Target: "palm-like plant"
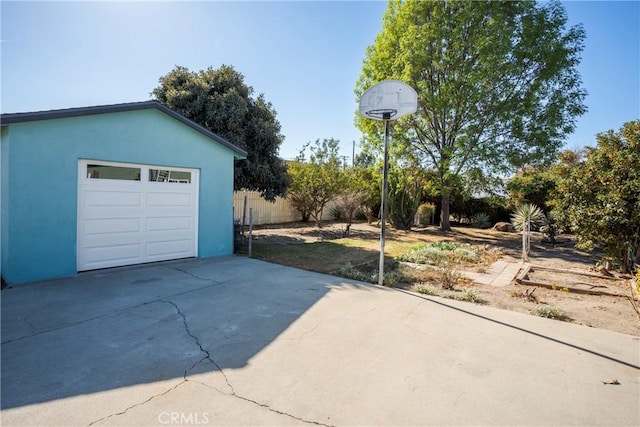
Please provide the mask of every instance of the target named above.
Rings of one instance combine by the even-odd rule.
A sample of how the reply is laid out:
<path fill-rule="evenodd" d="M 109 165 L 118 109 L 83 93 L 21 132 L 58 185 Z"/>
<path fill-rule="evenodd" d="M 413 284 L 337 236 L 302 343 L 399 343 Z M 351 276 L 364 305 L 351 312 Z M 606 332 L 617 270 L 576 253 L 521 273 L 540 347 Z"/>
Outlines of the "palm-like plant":
<path fill-rule="evenodd" d="M 486 228 L 490 226 L 491 224 L 491 220 L 490 216 L 486 213 L 482 212 L 478 212 L 471 217 L 471 222 L 474 227 L 481 228 Z"/>
<path fill-rule="evenodd" d="M 524 262 L 528 262 L 528 257 L 530 250 L 530 230 L 533 228 L 538 228 L 548 223 L 548 221 L 542 210 L 537 206 L 533 204 L 521 204 L 515 211 L 511 218 L 511 222 L 515 228 L 523 233 L 522 258 Z"/>
<path fill-rule="evenodd" d="M 547 219 L 542 210 L 537 206 L 533 204 L 523 204 L 518 206 L 511 217 L 511 221 L 516 230 L 523 231 L 527 228 L 530 230 L 533 228 L 539 228 L 545 225 L 547 221 Z"/>

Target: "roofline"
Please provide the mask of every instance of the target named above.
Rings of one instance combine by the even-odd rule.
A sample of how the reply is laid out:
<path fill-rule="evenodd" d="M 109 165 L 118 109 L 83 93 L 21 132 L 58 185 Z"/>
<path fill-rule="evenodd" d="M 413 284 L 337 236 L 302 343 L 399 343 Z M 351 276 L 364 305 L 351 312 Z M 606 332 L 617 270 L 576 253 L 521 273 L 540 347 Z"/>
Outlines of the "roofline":
<path fill-rule="evenodd" d="M 116 104 L 87 107 L 20 113 L 0 114 L 0 124 L 3 126 L 10 124 L 64 118 L 78 117 L 101 114 L 131 111 L 150 109 L 156 109 L 170 116 L 224 146 L 234 152 L 234 156 L 239 159 L 245 159 L 247 156 L 247 152 L 220 136 L 155 100 L 148 101 Z"/>

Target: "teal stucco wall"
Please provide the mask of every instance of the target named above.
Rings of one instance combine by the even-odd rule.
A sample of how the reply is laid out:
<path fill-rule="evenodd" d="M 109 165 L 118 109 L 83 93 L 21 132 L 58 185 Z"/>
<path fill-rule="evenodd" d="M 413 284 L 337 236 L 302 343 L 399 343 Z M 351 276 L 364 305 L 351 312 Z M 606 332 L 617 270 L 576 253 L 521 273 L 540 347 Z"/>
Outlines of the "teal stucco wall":
<path fill-rule="evenodd" d="M 232 254 L 233 247 L 233 176 L 234 152 L 157 109 L 140 110 L 17 123 L 3 126 L 1 149 L 1 248 L 2 276 L 8 284 L 14 284 L 76 275 L 78 159 L 87 159 L 200 169 L 198 227 L 198 257 L 208 257 Z"/>

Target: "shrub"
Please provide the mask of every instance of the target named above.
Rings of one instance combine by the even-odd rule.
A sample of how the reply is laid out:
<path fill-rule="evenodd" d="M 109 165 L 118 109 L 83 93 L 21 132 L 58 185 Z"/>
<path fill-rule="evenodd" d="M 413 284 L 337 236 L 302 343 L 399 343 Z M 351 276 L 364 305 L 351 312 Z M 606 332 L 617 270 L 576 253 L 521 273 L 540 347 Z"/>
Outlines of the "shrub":
<path fill-rule="evenodd" d="M 431 203 L 425 203 L 418 207 L 416 223 L 423 227 L 431 224 L 431 219 L 434 217 L 436 209 L 435 205 Z"/>
<path fill-rule="evenodd" d="M 421 294 L 432 296 L 437 296 L 439 295 L 439 291 L 434 287 L 430 285 L 422 283 L 417 283 L 412 286 L 410 290 Z"/>
<path fill-rule="evenodd" d="M 383 281 L 383 285 L 387 287 L 396 287 L 402 279 L 402 274 L 395 270 L 389 271 L 385 269 Z M 374 272 L 370 277 L 370 282 L 376 284 L 378 283 L 379 272 Z"/>
<path fill-rule="evenodd" d="M 473 227 L 480 228 L 487 228 L 491 226 L 491 220 L 490 216 L 486 213 L 482 212 L 478 212 L 471 217 L 471 222 Z"/>
<path fill-rule="evenodd" d="M 372 272 L 364 271 L 353 266 L 350 261 L 335 271 L 335 275 L 346 278 L 374 284 L 378 284 L 378 271 Z M 396 270 L 398 262 L 394 260 L 387 260 L 385 263 L 385 269 L 383 283 L 384 286 L 393 287 L 397 286 L 398 284 L 403 278 L 402 274 Z"/>
<path fill-rule="evenodd" d="M 330 210 L 331 217 L 333 220 L 340 221 L 344 220 L 346 217 L 345 212 L 343 208 L 337 205 L 335 205 L 331 207 L 331 212 Z"/>
<path fill-rule="evenodd" d="M 420 264 L 424 264 L 441 265 L 445 260 L 456 261 L 460 260 L 473 263 L 478 261 L 480 257 L 478 252 L 469 248 L 462 248 L 460 244 L 455 242 L 435 242 L 418 246 L 403 254 L 397 258 L 401 261 L 410 262 Z"/>
<path fill-rule="evenodd" d="M 409 262 L 420 264 L 430 264 L 435 265 L 448 255 L 448 252 L 430 245 L 422 245 L 402 254 L 398 258 L 400 261 Z"/>
<path fill-rule="evenodd" d="M 477 295 L 470 289 L 463 292 L 450 292 L 444 295 L 445 298 L 453 299 L 459 301 L 469 302 L 479 304 L 485 301 Z"/>
<path fill-rule="evenodd" d="M 392 174 L 389 178 L 388 207 L 388 219 L 394 227 L 404 230 L 409 230 L 413 224 L 420 201 L 422 193 L 422 188 L 417 182 L 413 182 L 404 178 L 400 178 L 396 175 Z"/>
<path fill-rule="evenodd" d="M 438 266 L 440 269 L 440 279 L 442 287 L 445 289 L 453 290 L 455 286 L 459 280 L 462 276 L 455 270 L 455 263 L 451 261 L 451 257 L 447 257 L 442 259 Z"/>
<path fill-rule="evenodd" d="M 460 247 L 460 244 L 455 242 L 440 241 L 438 242 L 433 242 L 428 245 L 438 249 L 439 249 L 443 251 L 452 251 Z"/>
<path fill-rule="evenodd" d="M 367 282 L 371 282 L 371 277 L 365 273 L 359 270 L 352 265 L 350 261 L 344 265 L 336 270 L 335 273 L 336 275 L 350 279 Z"/>
<path fill-rule="evenodd" d="M 531 230 L 536 230 L 543 226 L 548 222 L 542 210 L 534 204 L 522 204 L 513 213 L 511 222 L 517 231 L 524 231 L 528 218 L 530 221 Z"/>
<path fill-rule="evenodd" d="M 544 305 L 540 305 L 535 308 L 533 312 L 534 315 L 541 317 L 559 320 L 562 320 L 566 318 L 566 313 L 562 310 L 558 308 L 552 306 Z"/>
<path fill-rule="evenodd" d="M 453 254 L 463 260 L 463 261 L 475 263 L 475 262 L 479 261 L 480 256 L 479 255 L 475 250 L 459 248 L 453 251 Z"/>

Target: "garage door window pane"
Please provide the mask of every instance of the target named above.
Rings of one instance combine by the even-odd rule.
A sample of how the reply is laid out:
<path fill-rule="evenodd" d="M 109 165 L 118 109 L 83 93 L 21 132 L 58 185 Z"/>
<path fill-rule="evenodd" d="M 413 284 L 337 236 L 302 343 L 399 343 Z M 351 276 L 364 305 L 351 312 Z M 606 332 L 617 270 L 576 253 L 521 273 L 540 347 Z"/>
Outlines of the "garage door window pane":
<path fill-rule="evenodd" d="M 96 179 L 104 179 L 123 180 L 140 181 L 141 173 L 141 168 L 128 167 L 112 166 L 94 164 L 87 164 L 87 178 Z"/>
<path fill-rule="evenodd" d="M 179 183 L 191 183 L 191 172 L 157 169 L 149 169 L 149 181 L 156 182 Z"/>

